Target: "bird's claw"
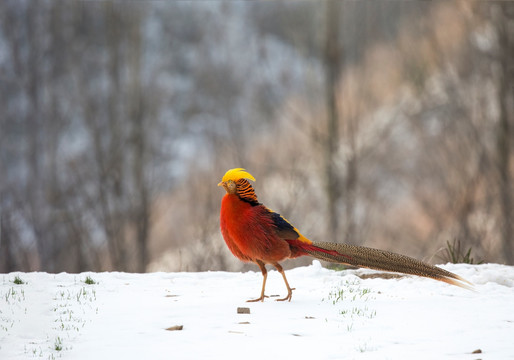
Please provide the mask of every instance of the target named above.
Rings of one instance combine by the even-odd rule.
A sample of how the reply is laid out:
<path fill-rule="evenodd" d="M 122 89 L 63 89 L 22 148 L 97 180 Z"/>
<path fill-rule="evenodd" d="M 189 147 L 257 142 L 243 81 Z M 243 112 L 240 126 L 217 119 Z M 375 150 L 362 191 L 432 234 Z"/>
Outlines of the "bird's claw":
<path fill-rule="evenodd" d="M 288 295 L 286 297 L 279 299 L 275 300 L 278 301 L 288 301 L 290 302 L 292 298 L 292 290 L 295 290 L 295 288 L 291 288 L 289 292 L 288 290 Z"/>
<path fill-rule="evenodd" d="M 263 302 L 264 300 L 264 298 L 268 298 L 269 296 L 264 295 L 260 295 L 262 296 L 256 299 L 250 299 L 245 302 L 259 302 L 259 301 Z"/>

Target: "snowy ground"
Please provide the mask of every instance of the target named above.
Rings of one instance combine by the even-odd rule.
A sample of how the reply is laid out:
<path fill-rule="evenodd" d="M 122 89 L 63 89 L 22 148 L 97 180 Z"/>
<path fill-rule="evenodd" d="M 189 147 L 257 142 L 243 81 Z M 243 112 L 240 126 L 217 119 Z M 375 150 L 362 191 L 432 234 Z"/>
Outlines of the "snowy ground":
<path fill-rule="evenodd" d="M 441 266 L 475 283 L 475 292 L 427 279 L 408 277 L 388 279 L 379 278 L 361 279 L 358 275 L 375 273 L 364 269 L 339 272 L 324 269 L 316 260 L 312 266 L 297 268 L 286 272 L 290 283 L 295 289 L 291 302 L 275 302 L 273 294 L 285 295 L 285 288 L 279 274 L 272 270 L 268 277 L 267 294 L 273 295 L 263 303 L 245 303 L 246 299 L 258 296 L 261 284 L 261 272 L 235 273 L 222 272 L 133 274 L 123 273 L 94 273 L 72 274 L 22 273 L 0 274 L 0 359 L 252 359 L 514 359 L 514 267 L 493 264 L 475 265 L 449 265 Z M 237 307 L 248 307 L 251 314 L 237 314 Z M 181 326 L 182 330 L 165 330 Z M 88 278 L 96 283 L 85 283 Z M 481 353 L 471 353 L 480 348 Z"/>

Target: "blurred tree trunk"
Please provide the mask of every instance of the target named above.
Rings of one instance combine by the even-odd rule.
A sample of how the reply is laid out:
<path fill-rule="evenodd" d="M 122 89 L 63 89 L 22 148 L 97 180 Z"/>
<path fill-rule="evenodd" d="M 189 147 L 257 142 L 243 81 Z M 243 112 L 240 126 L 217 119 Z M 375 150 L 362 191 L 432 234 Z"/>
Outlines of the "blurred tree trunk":
<path fill-rule="evenodd" d="M 346 223 L 344 236 L 345 240 L 345 243 L 357 244 L 360 242 L 356 238 L 356 230 L 355 207 L 357 200 L 357 187 L 359 179 L 358 178 L 358 162 L 356 144 L 356 134 L 353 129 L 348 133 L 349 149 L 350 153 L 346 162 L 347 172 L 345 182 L 345 223 Z M 350 126 L 357 126 L 358 119 L 348 119 L 350 123 Z"/>
<path fill-rule="evenodd" d="M 14 260 L 12 250 L 11 233 L 10 228 L 7 217 L 3 212 L 2 208 L 0 208 L 0 273 L 8 273 L 14 271 Z"/>
<path fill-rule="evenodd" d="M 48 210 L 45 204 L 45 178 L 43 137 L 45 132 L 44 113 L 41 101 L 41 90 L 44 86 L 39 62 L 43 58 L 42 50 L 43 36 L 39 17 L 42 10 L 39 3 L 27 8 L 26 13 L 27 48 L 29 53 L 24 62 L 19 58 L 22 62 L 18 68 L 26 73 L 18 75 L 25 80 L 24 85 L 29 101 L 29 105 L 24 121 L 24 126 L 27 133 L 27 159 L 28 175 L 25 185 L 28 198 L 26 214 L 28 221 L 32 226 L 34 237 L 37 247 L 40 267 L 53 271 L 55 265 L 52 260 L 54 252 L 52 239 L 48 238 L 47 218 Z"/>
<path fill-rule="evenodd" d="M 514 256 L 513 237 L 514 233 L 513 224 L 513 205 L 512 182 L 513 180 L 511 171 L 513 146 L 512 148 L 512 138 L 514 110 L 514 88 L 513 90 L 514 79 L 514 7 L 512 3 L 501 3 L 499 9 L 500 9 L 496 23 L 498 27 L 499 41 L 499 60 L 501 68 L 501 73 L 499 87 L 499 94 L 500 114 L 498 136 L 497 142 L 499 175 L 500 199 L 502 230 L 501 234 L 502 240 L 504 258 L 508 264 L 514 264 Z"/>
<path fill-rule="evenodd" d="M 128 271 L 127 251 L 125 241 L 125 221 L 123 201 L 126 196 L 124 184 L 124 167 L 126 158 L 124 151 L 122 116 L 121 112 L 123 88 L 121 82 L 121 74 L 123 63 L 122 53 L 123 37 L 122 31 L 127 29 L 122 22 L 121 15 L 114 7 L 114 3 L 105 3 L 105 19 L 107 26 L 107 45 L 109 53 L 108 68 L 109 83 L 110 87 L 109 91 L 107 128 L 109 136 L 107 148 L 109 152 L 99 159 L 102 178 L 98 185 L 101 189 L 107 185 L 108 194 L 105 199 L 112 199 L 104 203 L 105 211 L 109 213 L 110 221 L 106 224 L 107 240 L 110 244 L 111 258 L 116 269 L 123 271 Z"/>
<path fill-rule="evenodd" d="M 131 29 L 130 40 L 131 45 L 130 54 L 130 66 L 131 68 L 129 113 L 132 124 L 132 132 L 131 136 L 133 155 L 134 157 L 132 165 L 134 180 L 134 217 L 132 221 L 135 227 L 135 231 L 137 252 L 136 261 L 136 271 L 141 272 L 145 272 L 149 261 L 148 250 L 148 240 L 150 211 L 148 183 L 145 179 L 145 175 L 147 148 L 146 140 L 147 138 L 145 120 L 145 111 L 142 93 L 141 74 L 142 69 L 141 64 L 142 51 L 141 42 L 141 14 L 138 12 L 132 12 L 130 25 Z"/>
<path fill-rule="evenodd" d="M 324 54 L 325 82 L 325 91 L 327 118 L 326 140 L 324 157 L 325 177 L 325 182 L 327 201 L 328 231 L 329 241 L 338 242 L 341 238 L 339 235 L 339 223 L 337 205 L 341 195 L 340 190 L 340 181 L 335 163 L 339 142 L 339 116 L 337 102 L 338 81 L 341 69 L 341 53 L 339 35 L 340 21 L 340 1 L 326 1 L 326 32 Z"/>

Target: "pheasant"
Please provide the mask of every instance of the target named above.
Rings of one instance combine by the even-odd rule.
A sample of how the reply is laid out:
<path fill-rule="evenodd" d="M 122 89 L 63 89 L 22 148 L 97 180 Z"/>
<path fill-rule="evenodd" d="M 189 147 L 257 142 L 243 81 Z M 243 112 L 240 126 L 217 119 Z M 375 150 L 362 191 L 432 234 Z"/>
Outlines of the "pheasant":
<path fill-rule="evenodd" d="M 303 235 L 281 215 L 271 210 L 259 202 L 255 192 L 249 180 L 255 181 L 254 177 L 243 168 L 235 168 L 227 171 L 218 185 L 223 187 L 226 191 L 221 203 L 220 224 L 222 235 L 229 249 L 236 257 L 245 262 L 252 262 L 258 265 L 263 275 L 263 279 L 260 297 L 248 301 L 264 301 L 267 276 L 266 263 L 274 266 L 282 276 L 287 289 L 287 295 L 277 301 L 290 301 L 292 297 L 292 291 L 280 262 L 286 259 L 296 258 L 302 256 L 310 256 L 330 262 L 385 271 L 397 272 L 430 278 L 450 284 L 466 288 L 470 288 L 471 283 L 456 274 L 407 256 L 388 251 L 366 247 L 337 243 L 311 241 Z"/>

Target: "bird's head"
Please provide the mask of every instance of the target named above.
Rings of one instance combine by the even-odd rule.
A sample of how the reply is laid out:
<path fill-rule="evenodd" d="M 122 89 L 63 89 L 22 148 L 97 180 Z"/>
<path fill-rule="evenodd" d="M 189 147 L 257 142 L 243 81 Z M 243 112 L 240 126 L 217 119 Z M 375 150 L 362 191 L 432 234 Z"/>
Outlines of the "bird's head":
<path fill-rule="evenodd" d="M 228 194 L 236 194 L 243 188 L 252 188 L 248 180 L 252 180 L 255 181 L 255 178 L 248 172 L 242 168 L 229 169 L 231 170 L 226 172 L 218 186 L 222 186 Z M 254 200 L 257 200 L 256 196 Z"/>

